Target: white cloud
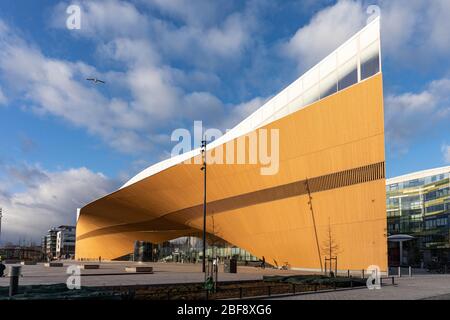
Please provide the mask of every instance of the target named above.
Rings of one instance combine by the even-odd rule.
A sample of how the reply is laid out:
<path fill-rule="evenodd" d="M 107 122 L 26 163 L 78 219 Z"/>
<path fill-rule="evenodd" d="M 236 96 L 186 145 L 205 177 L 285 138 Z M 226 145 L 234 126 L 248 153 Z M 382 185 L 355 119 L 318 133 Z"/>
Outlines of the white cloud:
<path fill-rule="evenodd" d="M 6 105 L 8 101 L 1 87 L 0 88 L 0 106 L 5 105 Z"/>
<path fill-rule="evenodd" d="M 252 42 L 251 34 L 255 27 L 255 22 L 250 12 L 237 12 L 230 15 L 219 20 L 218 24 L 207 27 L 195 25 L 184 25 L 178 26 L 166 21 L 161 21 L 156 19 L 152 19 L 152 41 L 166 58 L 182 60 L 186 64 L 193 65 L 198 69 L 206 69 L 223 68 L 223 59 L 236 61 L 241 58 L 246 50 L 251 46 Z"/>
<path fill-rule="evenodd" d="M 387 51 L 385 55 L 398 61 L 405 60 L 408 64 L 414 59 L 416 67 L 418 62 L 425 63 L 429 63 L 430 54 L 434 56 L 440 56 L 448 54 L 450 50 L 450 40 L 446 31 L 450 29 L 450 19 L 448 19 L 448 13 L 450 10 L 450 2 L 446 0 L 423 1 L 419 0 L 402 0 L 398 1 L 381 1 L 381 10 L 383 33 L 383 41 Z M 433 48 L 432 53 L 429 48 Z M 414 55 L 410 54 L 414 51 Z"/>
<path fill-rule="evenodd" d="M 141 2 L 145 3 L 152 7 L 159 9 L 163 13 L 167 14 L 172 17 L 180 20 L 187 24 L 195 26 L 202 26 L 214 24 L 219 19 L 230 10 L 231 4 L 229 1 L 223 0 L 215 0 L 213 1 L 207 0 L 141 0 Z"/>
<path fill-rule="evenodd" d="M 445 144 L 443 145 L 441 150 L 444 158 L 444 161 L 448 164 L 450 164 L 450 145 Z"/>
<path fill-rule="evenodd" d="M 183 71 L 157 64 L 158 57 L 152 56 L 154 52 L 150 43 L 141 39 L 117 39 L 101 49 L 107 57 L 123 63 L 126 69 L 124 72 L 111 72 L 102 74 L 93 67 L 81 62 L 70 62 L 44 56 L 40 50 L 27 44 L 14 34 L 10 33 L 0 36 L 0 70 L 6 83 L 20 83 L 20 86 L 14 86 L 15 97 L 30 105 L 29 109 L 42 116 L 49 115 L 58 117 L 78 127 L 85 128 L 92 134 L 100 137 L 112 147 L 122 152 L 131 153 L 147 151 L 157 146 L 163 146 L 170 143 L 170 138 L 164 143 L 158 137 L 161 132 L 169 132 L 184 123 L 199 119 L 212 126 L 223 126 L 223 123 L 229 123 L 228 117 L 236 119 L 237 115 L 234 107 L 223 103 L 211 93 L 199 91 L 186 92 L 176 84 L 178 80 L 186 81 Z M 94 75 L 106 80 L 108 86 L 117 86 L 129 92 L 131 99 L 126 100 L 118 97 L 105 97 L 98 88 L 84 80 Z"/>
<path fill-rule="evenodd" d="M 186 95 L 183 99 L 183 112 L 191 119 L 202 119 L 205 123 L 205 125 L 215 126 L 219 126 L 226 115 L 225 111 L 225 107 L 223 103 L 218 98 L 211 94 L 207 92 L 194 92 Z"/>
<path fill-rule="evenodd" d="M 178 106 L 178 95 L 177 88 L 170 83 L 170 71 L 156 68 L 150 64 L 145 69 L 139 57 L 134 56 L 131 50 L 116 48 L 117 54 L 121 59 L 125 52 L 134 57 L 130 60 L 131 68 L 125 73 L 113 73 L 103 76 L 92 67 L 80 62 L 72 62 L 50 58 L 43 55 L 39 49 L 29 46 L 14 34 L 0 34 L 0 68 L 2 76 L 6 83 L 20 83 L 20 86 L 12 86 L 17 98 L 31 102 L 33 111 L 39 114 L 57 116 L 79 127 L 87 128 L 90 133 L 99 136 L 112 146 L 123 152 L 132 152 L 148 150 L 152 147 L 151 141 L 146 135 L 154 133 L 160 128 L 170 124 L 170 118 L 175 112 L 174 108 Z M 132 93 L 133 101 L 127 101 L 120 98 L 108 98 L 101 94 L 99 90 L 84 80 L 94 74 L 112 83 L 117 82 L 127 88 Z M 131 42 L 140 48 L 145 47 L 141 42 Z M 127 48 L 133 47 L 127 44 Z"/>
<path fill-rule="evenodd" d="M 436 61 L 429 56 L 446 59 L 450 51 L 450 38 L 447 33 L 450 28 L 450 19 L 447 18 L 450 11 L 450 1 L 446 0 L 423 1 L 419 0 L 407 0 L 389 1 L 379 0 L 375 2 L 360 0 L 338 0 L 338 2 L 319 11 L 311 19 L 308 24 L 298 29 L 296 33 L 282 46 L 283 52 L 296 61 L 300 68 L 311 67 L 318 62 L 364 26 L 369 15 L 366 11 L 369 5 L 378 4 L 381 11 L 382 39 L 384 58 L 393 60 L 397 63 L 416 68 L 429 65 Z"/>
<path fill-rule="evenodd" d="M 164 56 L 184 59 L 185 63 L 196 63 L 197 67 L 202 65 L 210 65 L 216 61 L 214 58 L 232 58 L 240 56 L 249 40 L 254 20 L 251 10 L 240 12 L 233 12 L 231 2 L 222 0 L 216 1 L 202 0 L 198 1 L 178 0 L 143 0 L 139 1 L 179 21 L 176 24 L 168 20 L 161 20 L 160 16 L 138 9 L 136 4 L 118 0 L 93 1 L 85 0 L 74 2 L 82 8 L 81 21 L 81 30 L 71 31 L 71 35 L 88 37 L 96 40 L 113 41 L 124 38 L 133 39 L 139 39 L 151 42 L 153 47 L 157 47 L 158 52 L 164 53 Z M 54 8 L 50 26 L 61 29 L 66 28 L 66 23 L 68 2 L 61 2 Z M 146 51 L 139 54 L 144 57 Z M 205 58 L 209 60 L 205 63 Z"/>
<path fill-rule="evenodd" d="M 234 107 L 233 108 L 230 116 L 226 119 L 224 124 L 227 129 L 231 129 L 239 123 L 244 119 L 249 116 L 255 111 L 265 104 L 270 98 L 266 98 L 258 97 L 248 101 L 240 104 Z"/>
<path fill-rule="evenodd" d="M 45 57 L 38 49 L 30 47 L 17 38 L 0 38 L 0 68 L 3 77 L 7 83 L 20 83 L 20 86 L 14 86 L 17 95 L 24 100 L 32 102 L 34 111 L 39 114 L 48 114 L 60 117 L 79 127 L 86 127 L 90 133 L 99 135 L 109 143 L 114 145 L 124 132 L 142 129 L 146 124 L 144 119 L 127 102 L 117 99 L 108 100 L 83 79 L 97 73 L 93 71 L 88 72 L 95 69 L 82 63 L 74 63 Z M 123 151 L 131 151 L 125 145 Z M 131 148 L 138 149 L 139 143 Z"/>
<path fill-rule="evenodd" d="M 160 63 L 160 59 L 159 55 L 147 39 L 131 39 L 120 37 L 106 43 L 100 43 L 98 50 L 100 56 L 124 63 L 131 66 L 150 65 Z"/>
<path fill-rule="evenodd" d="M 70 169 L 65 171 L 49 172 L 36 167 L 24 166 L 10 169 L 11 177 L 19 177 L 25 186 L 24 190 L 13 193 L 0 192 L 0 199 L 3 209 L 2 241 L 16 241 L 20 238 L 38 241 L 43 234 L 51 227 L 66 224 L 74 225 L 76 221 L 76 209 L 81 207 L 93 200 L 110 192 L 116 187 L 114 183 L 101 173 L 95 173 L 85 168 Z"/>
<path fill-rule="evenodd" d="M 432 129 L 436 124 L 448 121 L 450 117 L 450 97 L 447 95 L 450 90 L 450 79 L 445 78 L 430 82 L 423 91 L 417 92 L 408 92 L 396 95 L 394 94 L 387 95 L 385 99 L 386 121 L 386 129 L 387 141 L 395 148 L 403 152 L 407 150 L 411 140 L 427 130 Z"/>
<path fill-rule="evenodd" d="M 325 8 L 312 17 L 309 23 L 298 30 L 295 34 L 283 47 L 285 53 L 295 60 L 301 68 L 311 67 L 318 62 L 344 42 L 355 33 L 364 25 L 367 18 L 361 3 L 348 0 L 340 0 L 335 5 Z"/>

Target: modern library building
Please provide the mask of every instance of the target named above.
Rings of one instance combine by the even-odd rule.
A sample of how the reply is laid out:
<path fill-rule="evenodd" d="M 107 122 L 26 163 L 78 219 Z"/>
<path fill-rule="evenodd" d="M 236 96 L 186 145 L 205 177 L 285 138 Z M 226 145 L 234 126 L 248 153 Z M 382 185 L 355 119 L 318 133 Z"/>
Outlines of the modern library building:
<path fill-rule="evenodd" d="M 337 258 L 339 270 L 361 270 L 375 264 L 386 272 L 388 263 L 387 236 L 383 88 L 380 46 L 380 20 L 375 19 L 315 66 L 224 135 L 208 144 L 205 157 L 217 159 L 224 147 L 235 146 L 243 137 L 246 158 L 250 158 L 253 147 L 246 137 L 263 132 L 277 131 L 278 155 L 277 171 L 272 174 L 263 174 L 261 163 L 229 161 L 227 151 L 227 159 L 207 164 L 207 196 L 206 229 L 209 239 L 220 239 L 274 265 L 286 265 L 293 269 L 319 271 L 323 270 L 326 259 Z M 156 164 L 141 172 L 118 190 L 83 207 L 80 211 L 77 223 L 76 257 L 80 259 L 117 259 L 133 252 L 134 241 L 145 241 L 157 244 L 181 237 L 202 235 L 203 227 L 203 190 L 202 153 L 199 148 Z"/>

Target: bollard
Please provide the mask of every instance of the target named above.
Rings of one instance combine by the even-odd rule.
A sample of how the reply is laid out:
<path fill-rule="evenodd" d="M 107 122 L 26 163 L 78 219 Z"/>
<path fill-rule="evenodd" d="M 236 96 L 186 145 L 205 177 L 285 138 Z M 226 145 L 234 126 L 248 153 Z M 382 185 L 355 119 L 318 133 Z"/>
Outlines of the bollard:
<path fill-rule="evenodd" d="M 9 274 L 10 278 L 10 282 L 9 295 L 11 297 L 17 294 L 18 293 L 19 283 L 19 277 L 21 273 L 21 266 L 12 266 L 11 265 Z"/>
<path fill-rule="evenodd" d="M 401 277 L 401 266 L 399 266 L 398 269 L 398 276 Z"/>
<path fill-rule="evenodd" d="M 412 277 L 412 268 L 413 267 L 409 266 L 409 277 Z"/>

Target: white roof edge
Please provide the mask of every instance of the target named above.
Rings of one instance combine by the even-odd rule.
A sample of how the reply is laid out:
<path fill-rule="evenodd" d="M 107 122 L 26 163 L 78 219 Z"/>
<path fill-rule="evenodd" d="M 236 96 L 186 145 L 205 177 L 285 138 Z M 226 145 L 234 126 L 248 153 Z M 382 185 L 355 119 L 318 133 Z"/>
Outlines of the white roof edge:
<path fill-rule="evenodd" d="M 430 176 L 442 174 L 446 173 L 450 173 L 450 166 L 444 166 L 446 167 L 441 167 L 437 168 L 424 170 L 407 174 L 405 175 L 400 176 L 391 178 L 390 179 L 386 179 L 386 185 L 390 185 L 392 184 L 399 183 L 411 180 L 419 179 L 424 178 Z"/>
<path fill-rule="evenodd" d="M 307 71 L 289 85 L 274 96 L 262 106 L 222 136 L 209 144 L 208 143 L 207 150 L 209 150 L 248 133 L 279 119 L 267 122 L 268 119 L 262 119 L 255 125 L 250 125 L 252 119 L 259 115 L 263 118 L 263 110 L 272 104 L 275 100 L 292 87 L 293 84 L 302 79 L 309 74 L 315 69 L 321 66 L 321 64 L 347 45 L 353 41 L 365 31 L 377 23 L 378 42 L 380 38 L 380 17 L 377 17 L 347 40 L 336 49 Z M 144 179 L 185 161 L 200 154 L 200 149 L 196 149 L 189 152 L 168 159 L 155 164 L 139 173 L 123 185 L 120 189 L 127 187 Z M 282 117 L 288 116 L 291 112 L 284 116 Z M 309 105 L 307 105 L 302 108 L 305 108 Z M 288 106 L 289 102 L 285 105 Z M 281 110 L 277 110 L 278 113 Z"/>

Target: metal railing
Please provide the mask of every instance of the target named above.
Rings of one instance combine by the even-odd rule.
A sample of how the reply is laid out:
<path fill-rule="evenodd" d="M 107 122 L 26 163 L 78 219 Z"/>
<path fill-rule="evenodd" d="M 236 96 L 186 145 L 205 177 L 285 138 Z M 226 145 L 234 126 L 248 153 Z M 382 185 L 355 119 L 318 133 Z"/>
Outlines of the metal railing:
<path fill-rule="evenodd" d="M 316 292 L 323 292 L 333 290 L 345 289 L 349 290 L 360 287 L 364 287 L 360 281 L 357 282 L 350 278 L 350 286 L 341 287 L 339 283 L 335 282 L 328 284 L 309 284 L 287 283 L 279 283 L 263 284 L 235 287 L 231 288 L 223 287 L 218 287 L 214 292 L 206 289 L 165 289 L 153 291 L 148 290 L 122 289 L 121 294 L 126 299 L 147 299 L 170 300 L 188 299 L 193 300 L 208 300 L 212 299 L 216 300 L 223 299 L 248 299 L 265 298 L 273 296 L 286 295 L 295 295 Z"/>

